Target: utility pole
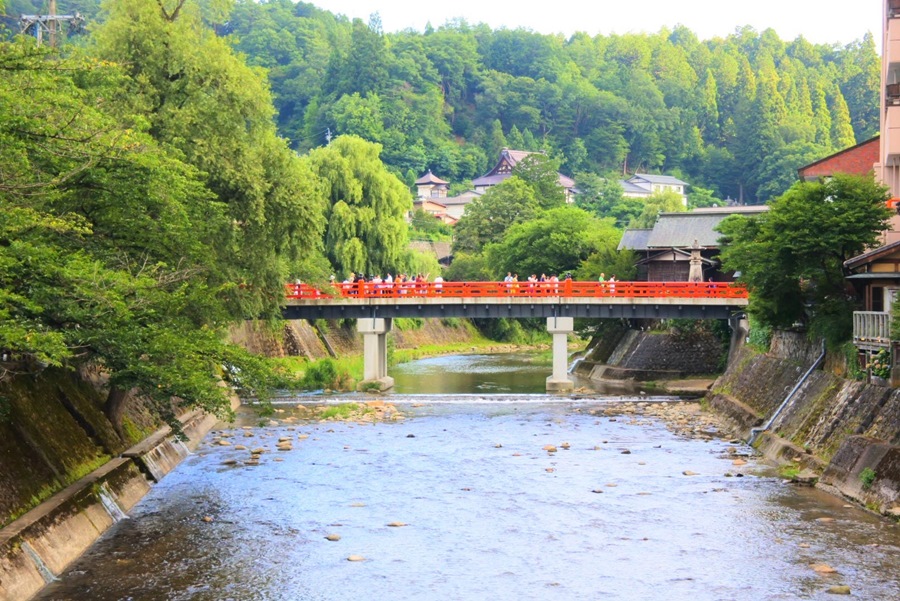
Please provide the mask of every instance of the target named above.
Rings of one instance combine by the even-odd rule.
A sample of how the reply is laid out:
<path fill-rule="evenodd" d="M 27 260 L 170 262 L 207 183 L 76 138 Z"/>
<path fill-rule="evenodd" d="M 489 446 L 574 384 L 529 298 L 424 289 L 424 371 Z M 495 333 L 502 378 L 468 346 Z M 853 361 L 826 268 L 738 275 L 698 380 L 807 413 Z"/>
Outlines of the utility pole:
<path fill-rule="evenodd" d="M 78 13 L 71 15 L 56 15 L 56 0 L 49 0 L 49 9 L 47 15 L 22 15 L 20 19 L 20 32 L 34 35 L 38 46 L 42 45 L 45 33 L 51 47 L 56 47 L 59 42 L 59 34 L 61 30 L 61 23 L 69 23 L 69 29 L 73 30 L 84 22 L 84 18 Z"/>

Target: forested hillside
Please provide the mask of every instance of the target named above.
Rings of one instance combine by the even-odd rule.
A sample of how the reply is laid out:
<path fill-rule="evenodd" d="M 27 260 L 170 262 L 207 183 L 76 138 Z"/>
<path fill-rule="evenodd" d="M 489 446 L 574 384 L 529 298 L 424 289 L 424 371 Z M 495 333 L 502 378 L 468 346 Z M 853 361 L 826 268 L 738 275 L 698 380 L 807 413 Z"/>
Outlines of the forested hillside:
<path fill-rule="evenodd" d="M 428 169 L 453 182 L 476 177 L 488 169 L 503 146 L 527 150 L 547 149 L 560 159 L 565 174 L 645 171 L 677 174 L 693 184 L 712 189 L 715 195 L 760 203 L 785 190 L 794 181 L 797 166 L 876 135 L 880 60 L 871 37 L 845 47 L 814 45 L 805 40 L 783 41 L 772 30 L 757 32 L 748 27 L 726 37 L 703 41 L 681 25 L 650 35 L 576 35 L 569 39 L 522 30 L 495 30 L 461 21 L 419 32 L 382 33 L 376 16 L 369 23 L 351 22 L 303 2 L 239 0 L 221 31 L 253 63 L 269 69 L 282 133 L 300 150 L 323 144 L 326 128 L 334 134 L 352 133 L 384 144 L 384 160 L 409 178 Z"/>
<path fill-rule="evenodd" d="M 745 28 L 723 38 L 700 40 L 687 27 L 677 26 L 653 34 L 553 36 L 522 30 L 495 29 L 461 20 L 423 32 L 382 33 L 376 13 L 368 23 L 335 15 L 312 4 L 287 0 L 203 1 L 205 20 L 252 64 L 266 68 L 274 96 L 279 130 L 298 151 L 325 145 L 327 135 L 354 134 L 383 145 L 382 159 L 409 183 L 428 169 L 458 185 L 489 170 L 502 147 L 548 151 L 561 161 L 561 171 L 577 178 L 586 172 L 601 175 L 640 171 L 672 173 L 720 198 L 731 197 L 752 203 L 768 201 L 795 181 L 796 167 L 877 135 L 880 62 L 871 36 L 844 47 L 781 40 L 774 31 Z M 60 0 L 60 11 L 76 10 L 103 20 L 97 0 Z M 41 0 L 7 0 L 9 14 L 40 8 Z"/>

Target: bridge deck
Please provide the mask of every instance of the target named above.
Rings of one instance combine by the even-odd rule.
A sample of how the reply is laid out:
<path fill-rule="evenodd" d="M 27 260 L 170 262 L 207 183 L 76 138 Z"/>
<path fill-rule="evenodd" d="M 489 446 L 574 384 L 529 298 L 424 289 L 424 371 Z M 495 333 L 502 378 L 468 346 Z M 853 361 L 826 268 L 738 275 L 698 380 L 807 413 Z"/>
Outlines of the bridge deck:
<path fill-rule="evenodd" d="M 386 284 L 360 283 L 339 285 L 325 291 L 306 285 L 289 285 L 283 313 L 287 319 L 433 317 L 514 318 L 563 316 L 598 318 L 655 318 L 724 319 L 747 306 L 747 289 L 731 283 L 645 282 L 619 282 L 611 283 L 566 281 L 550 283 L 462 282 Z"/>

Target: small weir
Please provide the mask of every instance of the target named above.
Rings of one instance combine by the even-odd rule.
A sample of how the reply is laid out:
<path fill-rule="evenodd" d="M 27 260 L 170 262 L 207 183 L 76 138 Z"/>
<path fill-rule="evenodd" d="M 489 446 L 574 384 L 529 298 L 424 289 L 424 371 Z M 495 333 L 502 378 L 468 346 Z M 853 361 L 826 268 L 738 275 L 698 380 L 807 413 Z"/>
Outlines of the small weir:
<path fill-rule="evenodd" d="M 28 556 L 34 563 L 45 582 L 50 583 L 58 580 L 39 555 L 27 541 L 22 541 L 22 547 Z"/>
<path fill-rule="evenodd" d="M 114 522 L 118 522 L 128 517 L 126 513 L 123 511 L 115 497 L 115 495 L 111 492 L 107 483 L 103 482 L 98 488 L 98 495 L 103 506 Z"/>

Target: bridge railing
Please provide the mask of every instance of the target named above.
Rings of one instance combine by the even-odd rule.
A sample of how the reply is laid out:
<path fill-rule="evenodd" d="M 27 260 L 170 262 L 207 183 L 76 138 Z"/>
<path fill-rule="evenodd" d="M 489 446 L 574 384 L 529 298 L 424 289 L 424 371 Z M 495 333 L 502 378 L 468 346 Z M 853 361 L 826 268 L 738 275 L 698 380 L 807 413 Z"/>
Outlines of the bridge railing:
<path fill-rule="evenodd" d="M 353 299 L 404 298 L 426 297 L 437 298 L 483 298 L 536 297 L 594 298 L 607 297 L 638 298 L 701 298 L 747 299 L 747 289 L 740 284 L 723 282 L 581 282 L 569 280 L 556 282 L 419 282 L 387 283 L 360 282 L 325 286 L 322 290 L 307 284 L 287 284 L 286 289 L 287 299 L 310 300 L 334 298 Z"/>

